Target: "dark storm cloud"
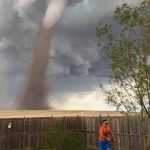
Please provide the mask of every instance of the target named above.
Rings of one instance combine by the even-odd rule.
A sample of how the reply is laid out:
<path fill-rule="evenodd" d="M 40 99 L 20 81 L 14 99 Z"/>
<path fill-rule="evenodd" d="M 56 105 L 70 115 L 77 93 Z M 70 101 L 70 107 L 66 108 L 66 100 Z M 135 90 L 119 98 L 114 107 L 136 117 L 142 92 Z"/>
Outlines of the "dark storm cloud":
<path fill-rule="evenodd" d="M 53 43 L 54 47 L 51 54 L 52 59 L 49 64 L 48 75 L 49 78 L 56 78 L 53 80 L 54 88 L 56 84 L 55 92 L 59 92 L 65 88 L 64 92 L 71 91 L 75 92 L 93 89 L 97 86 L 97 83 L 93 81 L 90 77 L 97 76 L 106 76 L 108 73 L 107 67 L 108 67 L 107 62 L 102 58 L 98 48 L 95 33 L 95 28 L 98 22 L 103 21 L 111 21 L 112 12 L 116 5 L 121 4 L 124 0 L 87 0 L 79 1 L 71 0 L 74 4 L 70 5 L 67 9 L 57 32 L 54 38 L 54 42 Z M 38 29 L 39 24 L 42 17 L 47 4 L 47 0 L 34 0 L 33 4 L 26 8 L 24 8 L 17 4 L 15 0 L 1 0 L 0 3 L 0 62 L 0 80 L 1 84 L 0 89 L 1 89 L 0 98 L 0 104 L 6 103 L 5 99 L 11 104 L 14 102 L 16 95 L 19 91 L 22 84 L 24 84 L 24 77 L 31 61 L 32 55 L 31 50 L 33 46 L 36 33 Z M 132 3 L 137 0 L 126 0 Z M 64 84 L 69 81 L 68 85 Z M 89 78 L 84 80 L 87 76 Z"/>

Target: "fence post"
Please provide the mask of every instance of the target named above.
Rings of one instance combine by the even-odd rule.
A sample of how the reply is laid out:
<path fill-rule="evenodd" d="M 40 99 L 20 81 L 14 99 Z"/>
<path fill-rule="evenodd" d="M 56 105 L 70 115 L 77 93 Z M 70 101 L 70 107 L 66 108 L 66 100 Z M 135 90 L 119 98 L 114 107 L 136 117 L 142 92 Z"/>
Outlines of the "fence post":
<path fill-rule="evenodd" d="M 129 150 L 132 150 L 131 143 L 132 145 L 131 141 L 131 137 L 130 126 L 130 119 L 128 113 L 127 116 L 127 126 L 128 136 L 129 148 L 128 146 Z"/>
<path fill-rule="evenodd" d="M 117 121 L 117 140 L 118 146 L 118 150 L 121 150 L 120 141 L 120 135 L 119 137 L 120 133 L 120 126 L 119 119 L 115 120 Z"/>
<path fill-rule="evenodd" d="M 150 150 L 150 118 L 148 121 L 148 132 L 146 145 L 146 150 Z"/>
<path fill-rule="evenodd" d="M 22 144 L 24 150 L 25 148 L 25 116 L 23 119 L 23 143 Z"/>

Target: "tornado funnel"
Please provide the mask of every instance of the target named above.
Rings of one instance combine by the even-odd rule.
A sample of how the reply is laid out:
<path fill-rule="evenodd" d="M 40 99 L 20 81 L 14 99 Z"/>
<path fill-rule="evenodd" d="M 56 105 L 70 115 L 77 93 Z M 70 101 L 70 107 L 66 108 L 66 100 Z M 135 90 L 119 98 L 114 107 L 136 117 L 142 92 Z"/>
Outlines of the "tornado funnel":
<path fill-rule="evenodd" d="M 51 43 L 53 36 L 54 30 L 56 26 L 56 25 L 60 20 L 62 16 L 63 12 L 67 5 L 71 6 L 72 5 L 80 1 L 78 0 L 49 0 L 48 7 L 45 14 L 41 27 L 38 34 L 37 35 L 35 46 L 33 49 L 33 55 L 32 62 L 29 73 L 29 77 L 25 89 L 21 95 L 18 99 L 19 103 L 18 109 L 48 109 L 49 105 L 47 100 L 48 88 L 47 84 L 46 75 L 47 68 L 49 61 L 49 51 L 51 48 Z"/>

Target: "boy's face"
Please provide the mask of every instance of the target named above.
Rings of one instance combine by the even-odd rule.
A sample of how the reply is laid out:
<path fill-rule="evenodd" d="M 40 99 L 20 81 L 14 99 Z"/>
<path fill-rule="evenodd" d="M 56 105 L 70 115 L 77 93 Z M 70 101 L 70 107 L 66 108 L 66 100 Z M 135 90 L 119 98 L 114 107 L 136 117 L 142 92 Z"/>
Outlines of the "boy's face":
<path fill-rule="evenodd" d="M 103 126 L 108 127 L 109 126 L 109 122 L 108 121 L 104 121 L 103 124 Z"/>

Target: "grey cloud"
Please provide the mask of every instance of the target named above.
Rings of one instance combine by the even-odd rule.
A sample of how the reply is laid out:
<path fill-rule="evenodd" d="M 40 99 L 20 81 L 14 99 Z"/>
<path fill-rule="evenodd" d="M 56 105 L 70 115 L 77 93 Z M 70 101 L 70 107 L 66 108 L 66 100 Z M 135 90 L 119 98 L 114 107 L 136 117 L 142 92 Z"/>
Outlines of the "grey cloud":
<path fill-rule="evenodd" d="M 68 0 L 68 6 L 71 6 L 72 7 L 82 1 L 84 0 Z"/>
<path fill-rule="evenodd" d="M 108 68 L 107 62 L 101 58 L 101 55 L 97 47 L 97 43 L 95 33 L 95 28 L 98 22 L 106 18 L 110 19 L 111 14 L 112 10 L 121 0 L 117 0 L 110 2 L 110 0 L 85 0 L 83 1 L 76 1 L 79 2 L 67 8 L 67 9 L 54 39 L 54 45 L 53 54 L 50 60 L 48 71 L 48 77 L 53 81 L 52 85 L 56 86 L 55 92 L 60 92 L 64 90 L 64 92 L 71 91 L 75 92 L 93 89 L 97 83 L 95 83 L 93 77 L 91 80 L 91 76 L 106 76 L 107 72 L 105 68 Z M 15 100 L 16 94 L 18 94 L 21 88 L 24 83 L 24 79 L 29 66 L 31 62 L 32 55 L 31 50 L 34 44 L 36 33 L 38 30 L 39 23 L 42 17 L 47 4 L 46 5 L 46 0 L 36 0 L 31 6 L 26 9 L 21 9 L 16 6 L 15 0 L 1 0 L 0 3 L 0 62 L 0 79 L 1 83 L 0 90 L 0 104 L 5 103 L 5 99 L 6 100 L 11 103 Z M 128 0 L 129 2 L 134 1 L 132 0 Z"/>
<path fill-rule="evenodd" d="M 52 85 L 55 85 L 52 88 L 53 92 L 52 93 L 57 95 L 57 91 L 59 93 L 73 93 L 84 92 L 92 90 L 92 92 L 96 88 L 98 87 L 100 82 L 104 83 L 108 80 L 105 78 L 101 78 L 101 79 L 97 77 L 97 78 L 94 76 L 84 76 L 86 77 L 80 76 L 71 75 L 69 76 L 65 76 L 62 78 L 58 78 L 53 76 L 50 81 Z"/>
<path fill-rule="evenodd" d="M 88 38 L 80 38 L 80 40 L 79 41 L 79 37 L 72 37 L 66 38 L 64 39 L 63 37 L 59 36 L 55 42 L 56 51 L 55 52 L 55 59 L 56 59 L 60 62 L 66 66 L 67 66 L 70 68 L 70 72 L 67 73 L 73 74 L 74 73 L 80 75 L 88 75 L 89 73 L 89 69 L 94 66 L 90 65 L 94 62 L 98 61 L 100 58 L 98 51 L 98 49 L 94 36 L 92 40 Z"/>
<path fill-rule="evenodd" d="M 85 0 L 75 6 L 71 10 L 66 11 L 66 13 L 62 22 L 62 24 L 63 26 L 71 28 L 84 26 L 90 24 L 94 24 L 99 22 L 101 18 L 108 17 L 108 16 L 112 16 L 113 12 L 113 11 L 116 7 L 117 6 L 121 5 L 121 4 L 126 2 L 130 4 L 134 4 L 139 0 L 113 0 L 115 1 L 107 0 Z M 69 11 L 69 13 L 67 12 Z"/>

